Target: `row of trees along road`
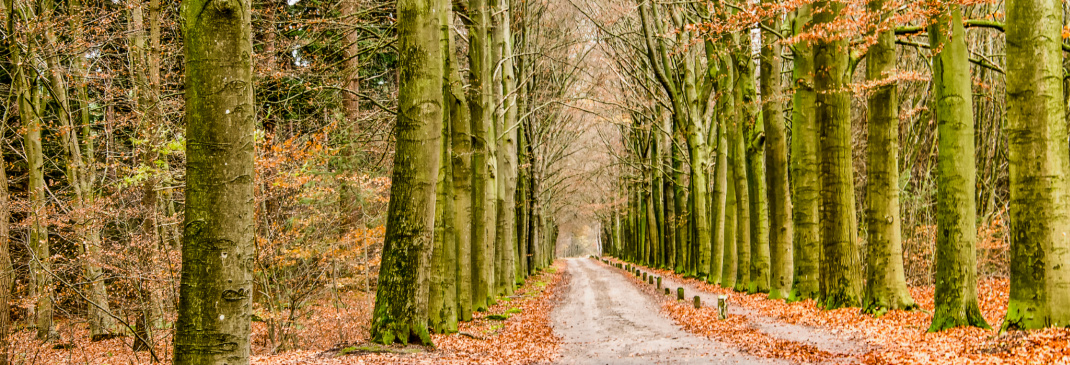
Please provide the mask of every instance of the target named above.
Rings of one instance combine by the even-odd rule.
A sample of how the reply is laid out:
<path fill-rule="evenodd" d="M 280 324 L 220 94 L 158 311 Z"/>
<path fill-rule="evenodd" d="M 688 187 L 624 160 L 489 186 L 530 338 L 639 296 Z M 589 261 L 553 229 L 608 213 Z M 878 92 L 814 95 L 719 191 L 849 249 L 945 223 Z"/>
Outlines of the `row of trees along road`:
<path fill-rule="evenodd" d="M 502 296 L 507 296 L 531 274 L 548 266 L 554 259 L 558 230 L 550 202 L 554 197 L 554 187 L 562 181 L 555 166 L 568 154 L 571 137 L 559 121 L 562 105 L 557 105 L 576 81 L 575 66 L 562 67 L 557 63 L 569 44 L 568 33 L 542 34 L 538 28 L 549 28 L 545 5 L 507 0 L 470 0 L 466 2 L 402 0 L 398 1 L 399 21 L 400 86 L 397 140 L 383 258 L 371 327 L 372 340 L 383 344 L 416 342 L 431 345 L 430 333 L 456 333 L 458 321 L 471 321 L 473 311 L 485 311 Z M 459 53 L 455 44 L 453 12 L 461 13 L 468 40 L 467 53 Z M 460 61 L 467 56 L 467 80 L 461 74 Z M 536 55 L 552 59 L 549 64 L 537 61 Z"/>
<path fill-rule="evenodd" d="M 790 2 L 731 2 L 689 3 L 621 0 L 580 7 L 599 27 L 601 47 L 614 58 L 623 95 L 617 204 L 602 212 L 604 252 L 631 262 L 665 268 L 738 290 L 791 301 L 814 299 L 824 308 L 858 307 L 875 314 L 916 307 L 906 283 L 935 284 L 935 310 L 930 332 L 960 326 L 989 327 L 979 312 L 976 290 L 979 266 L 985 275 L 1010 277 L 1009 306 L 1001 328 L 1019 330 L 1070 325 L 1070 311 L 1063 305 L 1070 297 L 1070 221 L 1066 103 L 1063 5 L 1053 1 L 1013 0 L 962 4 L 952 1 L 902 3 L 890 0 Z M 1004 238 L 993 244 L 984 227 L 1009 220 Z M 617 15 L 599 10 L 612 5 L 634 9 Z M 936 242 L 928 252 L 920 242 Z M 904 235 L 911 246 L 904 256 Z"/>
<path fill-rule="evenodd" d="M 250 353 L 273 353 L 300 347 L 298 323 L 311 303 L 344 290 L 378 292 L 372 333 L 378 342 L 428 341 L 427 331 L 449 332 L 552 261 L 565 174 L 560 165 L 569 154 L 575 126 L 562 123 L 563 99 L 576 82 L 576 66 L 567 63 L 573 37 L 545 4 L 504 0 L 453 2 L 440 0 L 224 1 L 103 1 L 4 0 L 0 6 L 2 109 L 0 136 L 0 365 L 26 354 L 12 353 L 12 329 L 32 329 L 40 341 L 66 342 L 83 335 L 94 341 L 122 336 L 131 350 L 157 361 L 173 341 L 175 363 L 247 363 Z M 265 337 L 250 340 L 250 321 L 264 322 Z M 339 342 L 350 341 L 339 329 Z"/>

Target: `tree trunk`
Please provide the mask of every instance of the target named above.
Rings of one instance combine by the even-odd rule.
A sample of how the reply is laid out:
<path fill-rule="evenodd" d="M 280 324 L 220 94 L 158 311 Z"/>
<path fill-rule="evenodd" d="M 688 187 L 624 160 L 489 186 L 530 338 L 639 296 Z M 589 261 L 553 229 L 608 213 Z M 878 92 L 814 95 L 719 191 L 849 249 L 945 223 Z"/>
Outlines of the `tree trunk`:
<path fill-rule="evenodd" d="M 750 232 L 751 246 L 750 279 L 747 289 L 749 293 L 769 293 L 770 248 L 768 238 L 768 209 L 766 205 L 765 167 L 764 144 L 764 136 L 761 130 L 762 124 L 754 119 L 747 135 L 747 182 L 750 207 Z"/>
<path fill-rule="evenodd" d="M 725 235 L 727 187 L 728 183 L 727 176 L 727 152 L 728 146 L 726 125 L 729 121 L 723 117 L 723 113 L 716 126 L 710 126 L 717 129 L 715 154 L 716 162 L 714 167 L 712 203 L 711 204 L 712 211 L 711 241 L 711 260 L 707 282 L 713 284 L 720 284 L 724 278 L 722 274 L 724 255 L 726 246 Z M 731 100 L 730 94 L 725 94 L 718 101 L 721 111 L 726 104 L 724 100 Z"/>
<path fill-rule="evenodd" d="M 770 253 L 769 299 L 785 299 L 790 296 L 793 274 L 792 219 L 792 208 L 788 175 L 787 135 L 782 106 L 783 101 L 781 75 L 781 46 L 776 35 L 767 31 L 763 31 L 760 71 L 761 72 L 762 112 L 765 135 L 765 179 L 767 190 L 769 234 L 768 245 Z M 765 25 L 770 29 L 781 29 L 780 15 L 766 19 Z M 768 0 L 764 3 L 775 3 Z"/>
<path fill-rule="evenodd" d="M 1007 314 L 1002 329 L 1031 329 L 1045 327 L 1066 327 L 1070 323 L 1070 272 L 1070 243 L 1066 236 L 1070 230 L 1070 194 L 1067 177 L 1070 161 L 1067 143 L 1066 107 L 1063 102 L 1061 35 L 1063 11 L 1060 2 L 1032 0 L 1011 0 L 1006 3 L 1006 24 L 1007 66 L 1006 70 L 1007 116 L 1006 134 L 1009 147 L 1010 211 L 1011 228 L 1010 295 Z"/>
<path fill-rule="evenodd" d="M 39 97 L 33 81 L 36 77 L 31 78 L 28 64 L 24 64 L 24 60 L 32 60 L 34 56 L 26 41 L 27 50 L 19 49 L 19 42 L 9 42 L 9 55 L 12 67 L 13 82 L 12 91 L 15 95 L 15 101 L 23 132 L 23 143 L 28 172 L 27 192 L 29 205 L 27 218 L 29 225 L 27 240 L 31 284 L 30 296 L 35 298 L 31 316 L 37 328 L 37 338 L 41 340 L 53 339 L 52 299 L 53 286 L 52 282 L 45 201 L 44 162 L 41 141 L 41 122 L 35 110 L 40 110 Z M 15 19 L 22 19 L 23 9 L 17 9 L 14 1 L 5 1 L 8 12 L 8 30 L 13 37 L 19 34 L 15 24 Z"/>
<path fill-rule="evenodd" d="M 453 154 L 452 127 L 457 124 L 468 124 L 467 107 L 464 103 L 459 74 L 455 64 L 455 55 L 451 26 L 453 15 L 451 2 L 438 1 L 438 18 L 441 25 L 440 48 L 443 62 L 443 107 L 440 147 L 440 159 L 436 191 L 435 210 L 434 247 L 432 255 L 432 272 L 428 313 L 431 330 L 437 333 L 452 333 L 457 331 L 458 312 L 457 289 L 458 260 L 455 216 L 459 216 L 454 205 L 454 178 L 452 158 Z"/>
<path fill-rule="evenodd" d="M 846 37 L 836 39 L 819 39 L 814 42 L 814 85 L 817 92 L 814 116 L 818 122 L 818 138 L 821 155 L 820 162 L 820 192 L 821 196 L 820 233 L 824 256 L 821 262 L 821 300 L 825 309 L 860 306 L 862 299 L 861 265 L 856 235 L 856 217 L 853 181 L 854 177 L 851 150 L 851 98 L 847 84 L 849 79 L 848 64 L 848 43 Z M 836 0 L 820 0 L 815 2 L 813 22 L 817 25 L 835 22 L 845 4 Z"/>
<path fill-rule="evenodd" d="M 500 5 L 497 14 L 496 40 L 501 44 L 501 83 L 503 107 L 502 117 L 497 134 L 501 136 L 497 159 L 499 176 L 498 183 L 498 201 L 499 209 L 497 213 L 499 230 L 496 235 L 499 249 L 500 264 L 496 274 L 499 294 L 508 296 L 513 294 L 516 280 L 515 259 L 515 248 L 516 244 L 515 197 L 517 181 L 517 111 L 516 80 L 512 51 L 513 42 L 511 28 L 511 13 L 510 0 L 500 0 Z"/>
<path fill-rule="evenodd" d="M 10 365 L 10 342 L 9 337 L 11 325 L 10 310 L 12 306 L 12 287 L 14 280 L 14 273 L 10 253 L 10 237 L 11 203 L 6 172 L 6 163 L 0 163 L 0 365 Z M 4 133 L 8 127 L 6 119 L 0 119 L 0 144 L 6 144 Z M 11 9 L 14 1 L 8 0 L 3 3 L 7 9 Z M 2 148 L 0 148 L 0 162 L 5 161 Z M 16 75 L 20 67 L 16 68 L 12 75 Z M 9 35 L 13 29 L 8 27 Z M 9 22 L 13 21 L 9 17 Z"/>
<path fill-rule="evenodd" d="M 472 243 L 471 258 L 472 278 L 471 301 L 473 310 L 482 311 L 487 310 L 491 275 L 490 270 L 493 266 L 492 246 L 494 241 L 488 234 L 488 217 L 488 211 L 493 211 L 493 206 L 488 206 L 488 197 L 489 177 L 488 160 L 489 144 L 495 142 L 487 138 L 490 123 L 493 118 L 488 89 L 490 85 L 488 33 L 487 28 L 488 18 L 485 0 L 471 0 L 469 4 L 468 13 L 466 18 L 469 32 L 469 103 L 473 138 L 472 149 Z"/>
<path fill-rule="evenodd" d="M 54 100 L 59 107 L 57 114 L 60 127 L 58 132 L 67 159 L 66 176 L 74 194 L 72 209 L 75 213 L 75 234 L 80 241 L 79 247 L 83 272 L 88 287 L 86 291 L 88 319 L 91 339 L 98 340 L 108 336 L 113 329 L 114 321 L 110 315 L 107 293 L 100 264 L 101 238 L 98 227 L 95 223 L 95 199 L 90 170 L 84 159 L 93 157 L 83 155 L 79 138 L 81 126 L 75 124 L 72 105 L 68 95 L 67 76 L 64 72 L 57 53 L 53 53 L 45 59 L 49 69 L 49 82 Z M 43 1 L 41 18 L 52 20 L 54 16 L 50 1 Z M 49 45 L 56 49 L 61 47 L 53 30 L 45 30 L 45 37 Z M 81 75 L 84 71 L 80 57 L 73 57 L 72 68 L 74 75 Z M 80 24 L 72 22 L 73 34 L 81 35 Z M 82 11 L 76 6 L 69 8 L 70 12 Z"/>
<path fill-rule="evenodd" d="M 737 52 L 731 56 L 735 74 L 733 89 L 733 95 L 736 114 L 732 125 L 729 125 L 728 137 L 731 150 L 728 157 L 734 179 L 732 183 L 735 194 L 736 210 L 736 248 L 737 258 L 735 286 L 736 291 L 746 291 L 750 280 L 751 245 L 750 216 L 752 214 L 747 180 L 744 133 L 744 125 L 747 121 L 748 112 L 744 110 L 747 83 L 745 75 L 749 75 L 747 65 L 749 61 L 750 48 L 747 47 L 745 52 Z"/>
<path fill-rule="evenodd" d="M 723 236 L 724 245 L 723 258 L 721 272 L 721 287 L 726 288 L 735 288 L 737 273 L 737 242 L 735 233 L 737 228 L 737 213 L 734 177 L 731 169 L 727 169 L 726 177 L 728 182 L 726 187 L 725 219 L 724 238 Z"/>
<path fill-rule="evenodd" d="M 912 308 L 916 306 L 906 286 L 902 255 L 899 186 L 898 151 L 899 125 L 897 84 L 892 78 L 896 76 L 896 62 L 894 24 L 894 13 L 885 10 L 887 0 L 871 0 L 868 4 L 869 10 L 882 21 L 877 27 L 876 43 L 870 46 L 866 58 L 866 81 L 875 85 L 868 95 L 868 118 L 869 128 L 867 148 L 867 172 L 866 197 L 869 209 L 866 215 L 868 242 L 865 301 L 863 308 L 866 312 L 880 315 L 889 310 Z M 969 63 L 967 59 L 964 65 L 968 72 Z"/>
<path fill-rule="evenodd" d="M 791 145 L 792 204 L 792 239 L 794 270 L 792 290 L 788 300 L 795 301 L 818 298 L 820 291 L 819 285 L 821 248 L 820 243 L 819 211 L 820 203 L 819 187 L 817 123 L 815 117 L 816 95 L 813 81 L 813 50 L 809 41 L 803 40 L 794 44 L 792 77 L 794 86 L 792 120 Z M 810 24 L 812 4 L 799 5 L 792 23 L 793 33 L 797 35 L 809 32 L 812 28 Z"/>
<path fill-rule="evenodd" d="M 186 199 L 179 306 L 173 343 L 175 364 L 248 364 L 250 351 L 249 339 L 253 282 L 253 264 L 256 256 L 254 219 L 255 123 L 252 46 L 251 1 L 212 2 L 200 0 L 182 2 L 181 13 L 185 47 L 187 146 Z"/>

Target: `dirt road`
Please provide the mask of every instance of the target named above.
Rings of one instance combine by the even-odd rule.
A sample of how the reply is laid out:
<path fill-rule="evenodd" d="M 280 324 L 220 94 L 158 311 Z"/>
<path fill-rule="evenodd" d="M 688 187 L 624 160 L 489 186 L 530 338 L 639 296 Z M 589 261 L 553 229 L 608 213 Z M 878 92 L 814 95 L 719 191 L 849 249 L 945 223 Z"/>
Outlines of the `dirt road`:
<path fill-rule="evenodd" d="M 724 344 L 685 332 L 660 313 L 658 304 L 638 290 L 631 281 L 625 279 L 619 271 L 613 270 L 590 259 L 566 259 L 569 282 L 563 302 L 552 311 L 553 331 L 563 338 L 562 364 L 787 364 L 778 361 L 747 356 Z"/>

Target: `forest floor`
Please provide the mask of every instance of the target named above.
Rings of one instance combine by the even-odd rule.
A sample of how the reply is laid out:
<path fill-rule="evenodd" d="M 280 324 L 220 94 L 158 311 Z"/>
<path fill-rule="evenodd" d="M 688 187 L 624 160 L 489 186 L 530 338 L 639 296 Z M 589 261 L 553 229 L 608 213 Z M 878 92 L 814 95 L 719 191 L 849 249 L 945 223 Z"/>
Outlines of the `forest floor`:
<path fill-rule="evenodd" d="M 374 301 L 374 294 L 354 290 L 323 296 L 302 307 L 296 314 L 297 320 L 288 330 L 289 343 L 282 347 L 270 341 L 266 323 L 255 320 L 252 325 L 252 365 L 341 364 L 498 364 L 552 363 L 558 356 L 559 338 L 555 336 L 550 325 L 550 313 L 557 300 L 560 289 L 566 286 L 563 262 L 557 262 L 554 266 L 531 277 L 512 296 L 503 298 L 484 312 L 473 313 L 473 321 L 459 323 L 459 333 L 446 335 L 432 334 L 435 349 L 417 346 L 399 347 L 383 347 L 367 343 L 368 326 Z M 131 335 L 95 342 L 90 342 L 86 323 L 81 320 L 60 319 L 56 324 L 61 340 L 49 342 L 36 341 L 33 330 L 19 329 L 12 336 L 12 364 L 76 364 L 89 365 L 170 364 L 171 330 L 160 330 L 154 335 L 156 362 L 148 351 L 133 352 Z M 258 307 L 253 310 L 260 318 L 270 317 Z M 286 346 L 298 350 L 285 350 Z"/>
<path fill-rule="evenodd" d="M 857 307 L 826 311 L 818 308 L 813 300 L 791 303 L 780 300 L 769 300 L 765 294 L 745 294 L 690 278 L 685 278 L 668 270 L 640 269 L 650 274 L 662 277 L 662 286 L 672 289 L 668 295 L 643 281 L 642 277 L 590 259 L 600 267 L 622 273 L 650 296 L 660 297 L 661 313 L 671 318 L 687 332 L 726 343 L 746 355 L 768 359 L 783 359 L 794 363 L 907 364 L 1070 364 L 1070 329 L 1052 329 L 1024 332 L 997 333 L 1005 311 L 1008 292 L 1008 280 L 984 280 L 979 283 L 978 292 L 982 314 L 995 329 L 957 328 L 937 333 L 927 333 L 933 310 L 933 287 L 913 287 L 910 292 L 921 309 L 914 311 L 891 311 L 879 317 L 864 314 Z M 715 298 L 720 295 L 729 296 L 729 310 L 726 320 L 718 320 Z M 677 300 L 676 290 L 684 287 L 685 300 Z M 694 308 L 693 299 L 697 294 L 701 300 L 701 308 Z"/>
<path fill-rule="evenodd" d="M 933 308 L 933 287 L 914 287 L 911 293 L 922 309 L 915 311 L 892 311 L 877 319 L 854 308 L 823 311 L 812 301 L 791 303 L 769 299 L 763 294 L 743 294 L 663 270 L 641 269 L 651 275 L 662 277 L 662 289 L 638 276 L 593 259 L 564 259 L 530 279 L 511 296 L 500 301 L 485 312 L 474 313 L 474 321 L 459 324 L 459 334 L 431 335 L 437 347 L 381 347 L 366 343 L 374 294 L 359 291 L 341 292 L 337 297 L 316 299 L 299 313 L 300 320 L 290 329 L 291 351 L 271 344 L 265 322 L 253 322 L 253 365 L 310 364 L 777 364 L 1070 364 L 1070 328 L 1000 334 L 995 330 L 959 328 L 937 333 L 926 333 Z M 32 330 L 21 329 L 12 335 L 13 364 L 153 364 L 149 352 L 132 352 L 130 336 L 89 343 L 84 321 L 58 320 L 57 327 L 63 340 L 45 343 L 34 340 Z M 997 328 L 1006 309 L 1007 280 L 983 280 L 978 287 L 981 310 L 990 324 Z M 158 363 L 170 363 L 170 331 L 158 331 L 155 341 Z M 730 297 L 727 320 L 718 320 L 715 304 L 718 295 Z M 677 287 L 685 289 L 685 300 L 676 300 Z M 696 309 L 692 299 L 697 295 L 703 305 Z"/>

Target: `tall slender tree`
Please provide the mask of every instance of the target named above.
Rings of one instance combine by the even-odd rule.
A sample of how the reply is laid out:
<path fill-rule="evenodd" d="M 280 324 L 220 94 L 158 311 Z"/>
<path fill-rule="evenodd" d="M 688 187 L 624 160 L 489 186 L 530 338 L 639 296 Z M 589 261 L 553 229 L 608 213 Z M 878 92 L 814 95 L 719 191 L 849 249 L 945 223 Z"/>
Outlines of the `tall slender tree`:
<path fill-rule="evenodd" d="M 793 278 L 792 209 L 790 190 L 788 178 L 788 146 L 786 126 L 783 110 L 783 95 L 781 55 L 782 47 L 776 34 L 768 29 L 778 30 L 782 27 L 781 15 L 777 14 L 766 19 L 763 26 L 768 30 L 762 31 L 762 43 L 760 68 L 762 101 L 762 116 L 765 134 L 765 179 L 768 208 L 770 265 L 769 274 L 769 299 L 785 299 L 790 296 Z M 763 3 L 772 4 L 776 2 L 767 0 Z"/>
<path fill-rule="evenodd" d="M 792 236 L 794 276 L 791 294 L 787 300 L 794 301 L 819 298 L 820 259 L 822 249 L 820 239 L 819 210 L 821 201 L 818 167 L 818 132 L 815 111 L 816 92 L 814 88 L 814 69 L 813 48 L 810 40 L 803 38 L 792 46 L 793 61 L 792 78 L 793 82 L 791 147 L 792 207 Z M 801 4 L 797 9 L 791 22 L 793 33 L 799 35 L 811 32 L 812 4 Z"/>

